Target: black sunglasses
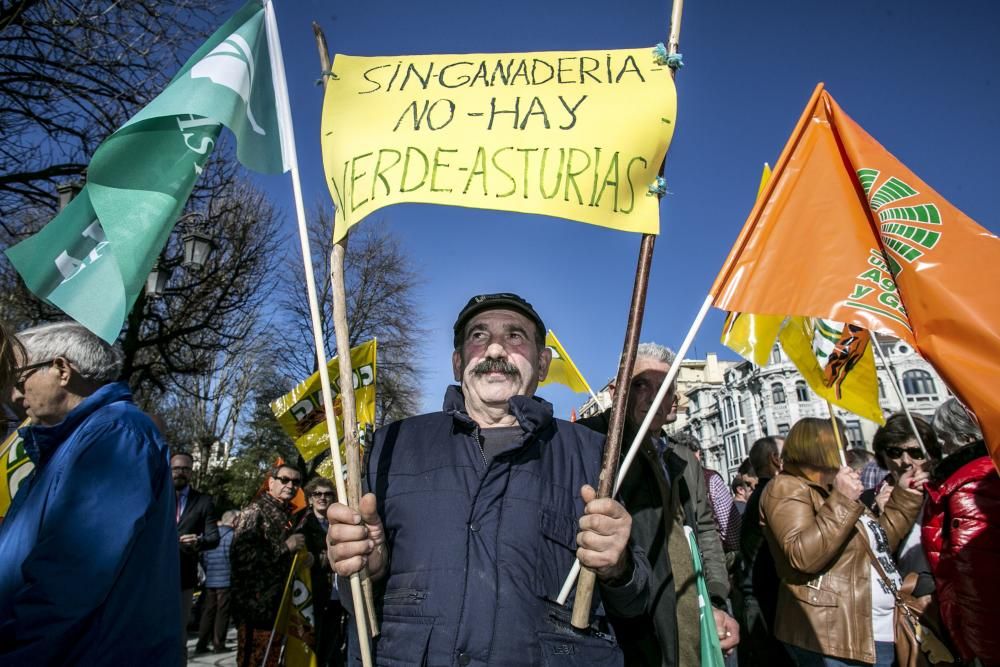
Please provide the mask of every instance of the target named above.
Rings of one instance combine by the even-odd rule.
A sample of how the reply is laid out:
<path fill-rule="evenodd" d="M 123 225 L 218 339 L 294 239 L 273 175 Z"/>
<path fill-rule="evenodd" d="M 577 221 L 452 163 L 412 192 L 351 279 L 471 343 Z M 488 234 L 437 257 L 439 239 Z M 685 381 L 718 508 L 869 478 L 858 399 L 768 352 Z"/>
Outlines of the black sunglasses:
<path fill-rule="evenodd" d="M 301 478 L 291 478 L 283 476 L 273 478 L 283 485 L 291 485 L 296 487 L 300 486 L 301 482 Z"/>
<path fill-rule="evenodd" d="M 325 498 L 332 499 L 336 497 L 334 492 L 324 492 L 318 491 L 313 493 L 312 492 L 312 497 L 319 498 Z"/>
<path fill-rule="evenodd" d="M 44 361 L 38 362 L 15 369 L 14 374 L 17 378 L 13 386 L 19 392 L 23 393 L 25 383 L 35 372 L 53 364 L 56 359 L 51 359 Z"/>
<path fill-rule="evenodd" d="M 918 447 L 905 448 L 890 446 L 885 449 L 885 453 L 887 457 L 894 460 L 899 459 L 903 456 L 904 452 L 908 454 L 911 459 L 916 460 L 923 460 L 925 457 L 925 452 Z"/>

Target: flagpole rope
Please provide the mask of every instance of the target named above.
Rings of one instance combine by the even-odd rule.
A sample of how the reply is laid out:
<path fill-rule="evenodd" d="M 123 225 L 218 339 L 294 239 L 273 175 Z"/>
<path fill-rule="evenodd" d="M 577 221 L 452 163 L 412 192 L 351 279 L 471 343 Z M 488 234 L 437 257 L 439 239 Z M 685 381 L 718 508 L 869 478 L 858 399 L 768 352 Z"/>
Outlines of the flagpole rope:
<path fill-rule="evenodd" d="M 265 0 L 265 23 L 272 65 L 272 70 L 279 126 L 282 138 L 282 152 L 292 180 L 294 201 L 309 304 L 310 316 L 321 384 L 324 408 L 335 471 L 334 480 L 339 498 L 346 498 L 346 490 L 342 473 L 343 465 L 336 441 L 336 425 L 331 386 L 325 350 L 305 214 L 288 93 L 276 21 L 271 0 Z M 357 612 L 355 616 L 363 667 L 372 667 L 371 647 L 367 619 L 364 612 L 360 573 L 355 573 L 349 578 L 353 604 Z"/>
<path fill-rule="evenodd" d="M 915 438 L 926 460 L 927 456 L 927 451 L 925 446 L 919 433 L 911 413 L 907 406 L 905 398 L 898 383 L 895 375 L 877 340 L 877 335 L 871 336 L 873 347 L 883 366 L 888 376 L 908 421 Z"/>

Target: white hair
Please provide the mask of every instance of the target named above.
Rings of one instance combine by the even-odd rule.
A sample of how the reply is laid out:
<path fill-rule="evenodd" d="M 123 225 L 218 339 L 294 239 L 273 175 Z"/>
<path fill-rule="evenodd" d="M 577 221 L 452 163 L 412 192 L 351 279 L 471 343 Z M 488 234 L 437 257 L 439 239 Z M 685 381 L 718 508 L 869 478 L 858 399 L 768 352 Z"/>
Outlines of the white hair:
<path fill-rule="evenodd" d="M 81 325 L 71 320 L 33 327 L 23 331 L 16 335 L 26 350 L 27 364 L 37 363 L 61 357 L 66 359 L 81 377 L 94 382 L 105 384 L 117 380 L 122 368 L 122 358 L 117 350 Z"/>
<path fill-rule="evenodd" d="M 939 406 L 935 412 L 932 421 L 932 425 L 941 442 L 943 453 L 948 456 L 964 445 L 982 439 L 983 435 L 981 430 L 962 405 L 956 398 L 952 397 Z"/>
<path fill-rule="evenodd" d="M 638 344 L 636 354 L 637 358 L 645 358 L 664 363 L 670 367 L 674 362 L 677 355 L 669 348 L 654 342 L 643 342 Z"/>

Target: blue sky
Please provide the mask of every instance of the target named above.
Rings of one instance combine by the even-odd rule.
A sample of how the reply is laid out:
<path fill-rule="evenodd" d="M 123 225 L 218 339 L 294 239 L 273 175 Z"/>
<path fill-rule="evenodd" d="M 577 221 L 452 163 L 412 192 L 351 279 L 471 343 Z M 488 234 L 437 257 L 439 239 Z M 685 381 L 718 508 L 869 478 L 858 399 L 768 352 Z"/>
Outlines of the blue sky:
<path fill-rule="evenodd" d="M 642 338 L 678 347 L 749 212 L 764 161 L 774 162 L 816 83 L 822 81 L 847 113 L 931 186 L 991 232 L 1000 232 L 995 200 L 1000 169 L 1000 56 L 995 49 L 1000 3 L 990 0 L 880 2 L 793 0 L 758 2 L 703 0 L 686 3 L 680 42 L 685 64 L 677 78 L 679 116 L 665 171 L 669 193 L 661 202 L 661 230 L 653 260 Z M 419 295 L 427 337 L 420 345 L 424 373 L 423 409 L 437 410 L 450 377 L 450 339 L 454 316 L 472 294 L 513 290 L 532 302 L 596 390 L 615 373 L 621 350 L 640 236 L 541 216 L 422 205 L 399 205 L 376 212 L 398 236 L 425 279 Z M 315 202 L 329 203 L 318 142 L 322 95 L 312 21 L 324 28 L 332 53 L 375 55 L 634 48 L 667 41 L 670 4 L 645 0 L 598 2 L 593 0 L 417 2 L 287 0 L 275 3 L 283 43 L 307 210 Z M 717 341 L 723 317 L 717 310 L 707 319 L 694 347 L 699 358 L 711 350 L 734 359 Z M 289 179 L 274 177 L 260 181 L 287 215 L 290 231 L 294 224 Z M 555 404 L 557 416 L 565 417 L 586 398 L 557 386 L 539 392 Z"/>

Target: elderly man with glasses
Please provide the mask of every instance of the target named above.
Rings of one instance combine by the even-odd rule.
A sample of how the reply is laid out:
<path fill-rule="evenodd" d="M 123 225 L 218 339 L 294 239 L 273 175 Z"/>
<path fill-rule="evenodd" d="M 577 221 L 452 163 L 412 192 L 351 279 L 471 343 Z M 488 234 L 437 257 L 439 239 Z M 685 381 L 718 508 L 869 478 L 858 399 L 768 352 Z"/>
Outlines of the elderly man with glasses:
<path fill-rule="evenodd" d="M 292 534 L 293 522 L 291 503 L 302 483 L 300 472 L 295 467 L 279 464 L 271 469 L 266 484 L 267 492 L 261 494 L 241 513 L 236 525 L 230 554 L 232 613 L 238 628 L 237 666 L 244 667 L 278 666 L 280 650 L 275 646 L 267 650 L 286 581 L 296 552 L 306 548 L 305 537 L 300 533 Z"/>
<path fill-rule="evenodd" d="M 179 660 L 180 630 L 179 568 L 174 499 L 166 445 L 152 420 L 135 406 L 127 385 L 117 381 L 122 360 L 111 346 L 74 322 L 60 322 L 23 331 L 11 399 L 31 420 L 22 430 L 25 447 L 36 468 L 22 484 L 0 528 L 0 665 L 84 665 L 103 664 L 176 666 Z"/>

